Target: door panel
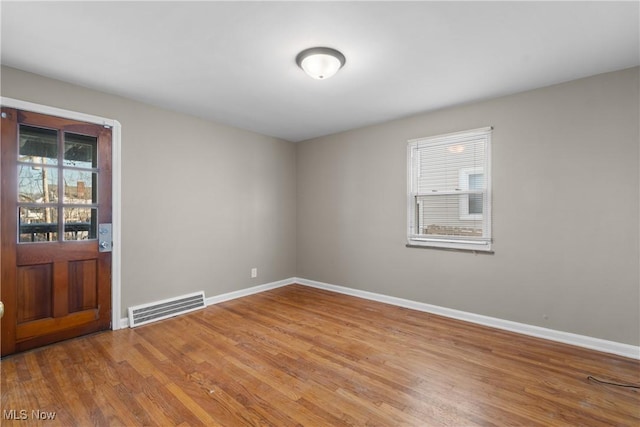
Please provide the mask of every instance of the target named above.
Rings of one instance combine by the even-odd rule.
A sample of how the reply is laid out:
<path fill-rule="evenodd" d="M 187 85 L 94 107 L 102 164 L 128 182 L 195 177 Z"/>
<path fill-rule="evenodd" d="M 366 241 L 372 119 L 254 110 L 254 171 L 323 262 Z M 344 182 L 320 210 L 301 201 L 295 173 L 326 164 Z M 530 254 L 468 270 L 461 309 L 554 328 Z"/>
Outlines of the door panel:
<path fill-rule="evenodd" d="M 111 321 L 111 253 L 98 251 L 97 224 L 111 222 L 111 130 L 102 126 L 28 112 L 3 108 L 1 165 L 2 179 L 0 237 L 2 248 L 0 298 L 5 304 L 5 315 L 0 321 L 2 355 L 109 328 Z"/>
<path fill-rule="evenodd" d="M 52 294 L 53 288 L 53 264 L 41 264 L 18 267 L 17 272 L 17 294 L 16 298 L 18 306 L 17 317 L 17 323 L 20 324 L 45 318 L 51 317 L 53 304 Z"/>
<path fill-rule="evenodd" d="M 97 291 L 97 264 L 96 260 L 81 260 L 79 261 L 73 261 L 69 263 L 69 296 L 68 311 L 71 313 L 86 310 L 98 308 Z"/>

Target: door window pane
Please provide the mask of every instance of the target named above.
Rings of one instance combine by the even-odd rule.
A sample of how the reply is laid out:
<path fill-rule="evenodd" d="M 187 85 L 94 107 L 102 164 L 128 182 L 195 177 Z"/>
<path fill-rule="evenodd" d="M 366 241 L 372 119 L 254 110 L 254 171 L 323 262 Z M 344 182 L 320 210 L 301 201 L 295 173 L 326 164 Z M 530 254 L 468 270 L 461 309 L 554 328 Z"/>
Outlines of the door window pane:
<path fill-rule="evenodd" d="M 64 154 L 63 166 L 68 166 L 86 168 L 97 168 L 97 138 L 88 136 L 68 133 L 65 133 Z"/>
<path fill-rule="evenodd" d="M 18 161 L 25 162 L 54 165 L 58 164 L 58 132 L 55 130 L 39 128 L 25 125 L 20 125 L 19 132 L 19 154 Z"/>
<path fill-rule="evenodd" d="M 28 164 L 18 164 L 18 201 L 26 203 L 56 203 L 58 200 L 58 170 L 54 167 L 39 166 Z"/>
<path fill-rule="evenodd" d="M 95 239 L 96 237 L 97 223 L 97 208 L 91 208 L 65 207 L 63 210 L 64 212 L 64 240 L 82 240 Z"/>
<path fill-rule="evenodd" d="M 54 241 L 58 240 L 58 210 L 54 207 L 25 207 L 23 206 L 19 208 L 19 242 L 39 242 Z"/>
<path fill-rule="evenodd" d="M 23 124 L 19 124 L 17 169 L 18 175 L 18 207 L 19 213 L 18 242 L 35 242 L 88 240 L 97 238 L 98 208 L 98 137 L 66 132 L 62 129 L 48 129 L 41 127 Z"/>
<path fill-rule="evenodd" d="M 87 171 L 72 170 L 66 169 L 63 171 L 64 183 L 64 203 L 73 204 L 86 204 L 97 203 L 96 188 L 97 174 Z"/>

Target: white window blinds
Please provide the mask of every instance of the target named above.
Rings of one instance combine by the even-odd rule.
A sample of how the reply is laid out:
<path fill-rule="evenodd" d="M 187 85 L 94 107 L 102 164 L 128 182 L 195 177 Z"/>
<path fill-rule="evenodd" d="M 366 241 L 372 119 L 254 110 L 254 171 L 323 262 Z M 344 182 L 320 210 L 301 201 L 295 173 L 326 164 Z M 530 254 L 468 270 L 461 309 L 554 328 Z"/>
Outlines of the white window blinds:
<path fill-rule="evenodd" d="M 491 128 L 484 128 L 469 131 L 419 139 L 409 141 L 408 150 L 408 238 L 410 244 L 477 250 L 491 250 L 491 195 L 490 154 Z"/>

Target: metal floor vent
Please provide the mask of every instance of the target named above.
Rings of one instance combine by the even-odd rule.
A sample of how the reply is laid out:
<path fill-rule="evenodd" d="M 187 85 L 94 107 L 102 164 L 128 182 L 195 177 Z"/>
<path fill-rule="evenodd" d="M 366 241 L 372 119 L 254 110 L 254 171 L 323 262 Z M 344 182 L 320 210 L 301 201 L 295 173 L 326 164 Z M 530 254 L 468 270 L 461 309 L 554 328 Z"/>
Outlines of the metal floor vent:
<path fill-rule="evenodd" d="M 186 313 L 206 307 L 204 295 L 203 291 L 185 295 L 174 298 L 136 306 L 128 308 L 129 326 L 134 327 Z"/>

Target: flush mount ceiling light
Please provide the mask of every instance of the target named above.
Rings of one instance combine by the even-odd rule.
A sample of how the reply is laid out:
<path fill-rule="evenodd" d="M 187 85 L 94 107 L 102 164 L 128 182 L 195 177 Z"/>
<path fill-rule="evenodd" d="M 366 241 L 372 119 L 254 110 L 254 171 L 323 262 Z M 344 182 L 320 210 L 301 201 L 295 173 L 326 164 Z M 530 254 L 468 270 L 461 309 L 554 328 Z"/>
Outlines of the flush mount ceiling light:
<path fill-rule="evenodd" d="M 345 56 L 340 52 L 334 49 L 325 47 L 314 47 L 301 51 L 296 58 L 296 62 L 300 68 L 306 72 L 311 77 L 315 79 L 326 79 L 332 76 L 345 64 L 346 60 Z"/>

